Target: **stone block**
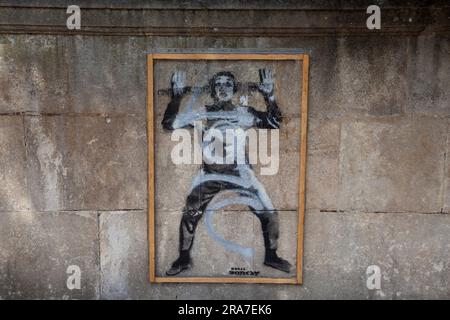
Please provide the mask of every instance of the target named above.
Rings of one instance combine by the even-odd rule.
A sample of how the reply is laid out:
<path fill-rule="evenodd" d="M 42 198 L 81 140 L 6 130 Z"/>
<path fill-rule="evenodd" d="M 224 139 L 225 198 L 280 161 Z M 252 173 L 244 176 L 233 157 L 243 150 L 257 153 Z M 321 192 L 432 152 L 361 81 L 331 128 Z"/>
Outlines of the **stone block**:
<path fill-rule="evenodd" d="M 147 79 L 146 65 L 147 59 L 140 38 L 132 37 L 103 37 L 75 36 L 63 39 L 67 47 L 66 54 L 68 63 L 67 70 L 68 84 L 72 93 L 68 104 L 70 112 L 87 113 L 134 114 L 144 117 L 146 113 Z"/>
<path fill-rule="evenodd" d="M 398 119 L 394 118 L 375 121 L 349 121 L 343 122 L 342 127 L 340 153 L 340 170 L 339 209 L 346 210 L 360 210 L 370 212 L 438 212 L 442 208 L 441 192 L 447 125 L 445 120 L 424 117 L 419 119 L 409 118 Z"/>
<path fill-rule="evenodd" d="M 445 158 L 446 160 L 444 168 L 444 172 L 443 193 L 444 200 L 443 211 L 450 214 L 450 162 L 449 158 L 450 154 L 450 119 L 448 123 L 447 143 L 446 156 Z"/>
<path fill-rule="evenodd" d="M 1 212 L 0 217 L 0 299 L 98 299 L 100 294 L 99 285 L 99 249 L 97 216 L 95 212 Z M 67 281 L 72 273 L 68 274 L 66 269 L 73 264 L 79 267 L 81 272 L 81 289 L 68 290 Z"/>
<path fill-rule="evenodd" d="M 0 98 L 0 113 L 33 111 L 51 112 L 67 110 L 68 91 L 69 91 L 67 72 L 72 66 L 68 65 L 61 39 L 56 36 L 45 36 L 35 35 L 19 36 L 5 35 L 0 38 L 0 84 L 2 91 Z"/>
<path fill-rule="evenodd" d="M 407 96 L 406 73 L 406 53 L 407 41 L 401 38 L 355 38 L 326 39 L 311 47 L 311 61 L 309 87 L 309 108 L 311 117 L 329 118 L 343 116 L 385 116 L 403 114 Z"/>
<path fill-rule="evenodd" d="M 261 174 L 261 167 L 267 167 L 259 164 L 254 167 L 254 171 L 258 179 L 263 186 L 272 202 L 273 206 L 278 210 L 298 210 L 299 179 L 300 169 L 300 155 L 298 151 L 291 151 L 289 152 L 280 152 L 279 168 L 277 173 L 273 175 L 265 175 Z"/>
<path fill-rule="evenodd" d="M 450 86 L 450 57 L 450 41 L 444 39 L 439 37 L 427 36 L 420 36 L 416 38 L 410 38 L 408 42 L 408 66 L 407 70 L 408 74 L 407 81 L 408 88 L 407 105 L 407 113 L 420 114 L 450 116 L 450 93 L 448 89 Z"/>
<path fill-rule="evenodd" d="M 323 120 L 316 118 L 310 118 L 308 125 L 308 143 L 306 189 L 306 208 L 315 208 L 329 210 L 336 209 L 337 205 L 337 200 L 339 173 L 339 154 L 340 132 L 340 122 L 335 120 Z"/>
<path fill-rule="evenodd" d="M 0 168 L 0 181 L 3 181 L 0 185 L 0 211 L 25 210 L 29 209 L 31 205 L 27 190 L 26 177 L 26 158 L 24 138 L 23 118 L 20 116 L 0 116 Z"/>
<path fill-rule="evenodd" d="M 79 116 L 59 116 L 51 117 L 27 116 L 25 120 L 26 126 L 29 186 L 33 207 L 38 210 L 55 210 L 68 209 L 72 210 L 89 209 L 103 210 L 110 209 L 133 209 L 146 207 L 147 193 L 147 170 L 146 133 L 145 120 L 138 117 L 101 117 Z"/>
<path fill-rule="evenodd" d="M 147 217 L 145 212 L 141 211 L 116 211 L 114 212 L 102 212 L 99 217 L 100 225 L 100 241 L 101 265 L 100 272 L 101 276 L 102 298 L 111 299 L 133 299 L 149 286 L 149 276 L 147 222 Z"/>
<path fill-rule="evenodd" d="M 450 216 L 439 214 L 424 215 L 404 213 L 400 214 L 348 213 L 330 213 L 311 211 L 306 215 L 305 244 L 304 287 L 297 293 L 288 296 L 300 298 L 306 294 L 310 298 L 321 299 L 446 299 L 450 298 L 449 283 L 450 267 L 448 263 L 449 247 L 449 224 Z M 377 265 L 381 271 L 381 290 L 369 290 L 366 285 L 366 270 L 369 265 Z"/>
<path fill-rule="evenodd" d="M 0 82 L 4 93 L 0 98 L 0 112 L 21 112 L 25 111 L 49 113 L 84 113 L 137 114 L 143 117 L 146 113 L 146 56 L 141 41 L 134 37 L 120 38 L 111 37 L 101 38 L 94 38 L 82 36 L 66 37 L 34 35 L 36 36 L 1 36 L 0 41 L 0 52 L 2 56 L 0 60 Z"/>

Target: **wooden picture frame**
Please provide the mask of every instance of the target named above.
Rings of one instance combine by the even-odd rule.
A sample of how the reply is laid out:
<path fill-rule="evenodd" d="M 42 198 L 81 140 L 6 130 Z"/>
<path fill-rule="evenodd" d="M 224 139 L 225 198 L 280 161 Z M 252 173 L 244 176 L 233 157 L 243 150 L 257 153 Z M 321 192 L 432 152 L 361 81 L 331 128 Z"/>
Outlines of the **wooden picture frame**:
<path fill-rule="evenodd" d="M 307 117 L 309 58 L 308 54 L 300 54 L 230 53 L 152 53 L 147 55 L 147 113 L 148 147 L 148 230 L 149 252 L 149 279 L 151 283 L 177 283 L 181 282 L 198 283 L 258 283 L 291 284 L 302 284 L 303 236 L 305 205 L 305 194 L 307 147 Z M 156 259 L 155 244 L 155 173 L 154 106 L 155 97 L 154 82 L 154 63 L 159 60 L 279 60 L 292 60 L 301 65 L 300 86 L 301 101 L 300 108 L 300 120 L 301 125 L 300 136 L 300 153 L 298 197 L 298 211 L 296 272 L 295 277 L 289 278 L 240 277 L 179 277 L 157 276 L 155 263 Z"/>

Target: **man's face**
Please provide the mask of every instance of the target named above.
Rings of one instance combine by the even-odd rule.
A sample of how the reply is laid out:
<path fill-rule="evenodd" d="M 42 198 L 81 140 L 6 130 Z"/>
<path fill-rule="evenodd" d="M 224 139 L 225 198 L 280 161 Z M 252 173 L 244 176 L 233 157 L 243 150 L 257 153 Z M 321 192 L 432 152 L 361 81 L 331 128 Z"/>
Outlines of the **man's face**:
<path fill-rule="evenodd" d="M 225 101 L 223 102 L 229 101 L 231 100 L 234 93 L 234 84 L 233 79 L 227 76 L 220 76 L 215 79 L 215 94 L 219 101 Z"/>

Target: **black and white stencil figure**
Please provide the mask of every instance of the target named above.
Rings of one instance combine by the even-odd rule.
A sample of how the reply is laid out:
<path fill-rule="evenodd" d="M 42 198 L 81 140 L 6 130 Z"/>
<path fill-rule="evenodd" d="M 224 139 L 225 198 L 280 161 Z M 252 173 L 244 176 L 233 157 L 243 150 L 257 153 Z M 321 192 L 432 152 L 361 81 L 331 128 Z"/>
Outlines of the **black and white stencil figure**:
<path fill-rule="evenodd" d="M 248 151 L 243 155 L 238 152 L 228 152 L 235 148 L 234 139 L 241 139 L 241 135 L 250 128 L 278 129 L 282 120 L 281 113 L 274 95 L 274 79 L 271 70 L 259 69 L 260 82 L 256 87 L 264 99 L 267 111 L 259 111 L 245 104 L 239 105 L 233 104 L 232 100 L 237 91 L 238 84 L 232 72 L 222 71 L 214 74 L 209 84 L 209 89 L 213 103 L 208 105 L 198 106 L 195 98 L 201 91 L 186 85 L 187 78 L 185 72 L 177 71 L 171 77 L 171 100 L 166 109 L 162 123 L 164 130 L 172 130 L 195 127 L 195 123 L 202 121 L 201 132 L 196 132 L 204 137 L 214 130 L 222 132 L 224 136 L 234 133 L 233 140 L 203 139 L 202 146 L 202 166 L 193 182 L 184 207 L 179 229 L 179 256 L 168 268 L 166 274 L 170 276 L 176 275 L 191 267 L 191 251 L 198 222 L 205 214 L 207 230 L 210 236 L 228 249 L 239 253 L 248 258 L 252 256 L 252 249 L 241 247 L 224 239 L 214 231 L 211 222 L 212 213 L 232 204 L 246 205 L 260 219 L 265 247 L 264 265 L 289 273 L 292 264 L 277 255 L 279 228 L 278 213 L 275 209 L 264 187 L 257 179 L 251 165 L 248 161 Z M 180 105 L 189 90 L 194 93 L 194 97 L 190 99 L 185 110 L 180 111 Z M 218 142 L 222 148 L 216 148 L 214 155 L 211 151 L 211 145 L 217 146 Z M 245 161 L 239 161 L 239 157 L 243 157 Z M 219 156 L 224 161 L 217 161 Z"/>

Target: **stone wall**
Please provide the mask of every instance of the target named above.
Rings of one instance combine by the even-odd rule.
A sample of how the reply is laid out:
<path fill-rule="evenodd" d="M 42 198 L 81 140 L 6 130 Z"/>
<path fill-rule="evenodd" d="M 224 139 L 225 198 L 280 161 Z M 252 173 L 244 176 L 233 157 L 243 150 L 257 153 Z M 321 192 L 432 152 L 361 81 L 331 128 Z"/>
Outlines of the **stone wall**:
<path fill-rule="evenodd" d="M 0 1 L 0 202 L 0 298 L 109 299 L 113 298 L 166 299 L 285 299 L 346 298 L 355 299 L 450 298 L 450 168 L 448 158 L 450 146 L 450 7 L 443 1 L 430 2 L 427 7 L 418 1 L 409 1 L 407 6 L 385 0 L 382 5 L 382 30 L 370 31 L 365 26 L 367 1 L 350 1 L 344 8 L 322 0 L 311 6 L 306 1 L 220 2 L 195 1 L 191 3 L 128 1 L 78 1 L 82 11 L 82 30 L 67 30 L 65 26 L 67 1 L 29 1 L 18 6 L 11 1 Z M 269 50 L 298 49 L 310 54 L 309 126 L 303 285 L 207 284 L 149 284 L 148 277 L 147 213 L 146 55 L 151 50 Z M 369 265 L 379 265 L 382 274 L 381 291 L 366 288 L 366 270 Z M 81 290 L 69 290 L 66 286 L 68 265 L 78 265 L 81 270 Z"/>

